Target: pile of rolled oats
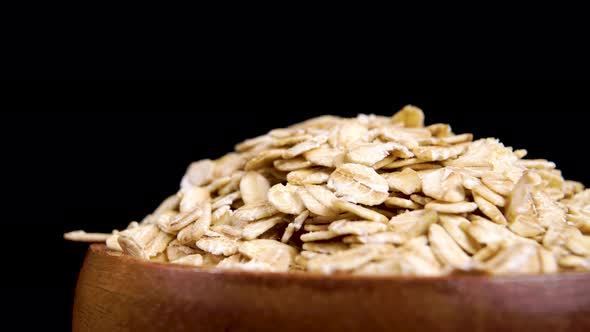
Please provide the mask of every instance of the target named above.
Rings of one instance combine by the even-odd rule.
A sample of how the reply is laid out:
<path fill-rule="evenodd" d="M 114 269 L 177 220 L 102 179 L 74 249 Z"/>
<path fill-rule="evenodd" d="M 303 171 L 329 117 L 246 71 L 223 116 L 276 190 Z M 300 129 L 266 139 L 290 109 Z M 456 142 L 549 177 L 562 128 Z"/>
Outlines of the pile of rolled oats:
<path fill-rule="evenodd" d="M 181 182 L 179 192 L 165 199 L 157 209 L 140 222 L 132 222 L 126 230 L 105 234 L 77 231 L 64 235 L 68 239 L 93 242 L 105 241 L 108 248 L 146 260 L 196 266 L 259 271 L 306 271 L 324 273 L 437 276 L 452 273 L 537 274 L 590 269 L 590 235 L 590 204 L 590 192 L 580 183 L 564 179 L 551 161 L 524 159 L 526 150 L 513 150 L 492 138 L 473 140 L 472 134 L 454 134 L 448 124 L 424 125 L 424 113 L 416 107 L 406 106 L 392 117 L 361 114 L 355 118 L 322 116 L 242 142 L 230 153 L 216 160 L 204 159 L 191 164 Z"/>

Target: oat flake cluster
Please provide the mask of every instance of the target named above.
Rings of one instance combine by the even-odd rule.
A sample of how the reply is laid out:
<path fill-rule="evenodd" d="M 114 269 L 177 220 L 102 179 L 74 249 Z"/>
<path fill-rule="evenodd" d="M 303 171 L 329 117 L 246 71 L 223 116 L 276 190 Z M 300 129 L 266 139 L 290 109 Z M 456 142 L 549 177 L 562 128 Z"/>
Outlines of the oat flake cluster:
<path fill-rule="evenodd" d="M 216 160 L 204 159 L 191 164 L 181 182 L 179 192 L 165 199 L 157 209 L 138 223 L 133 221 L 126 230 L 109 234 L 72 232 L 65 235 L 68 239 L 92 242 L 106 241 L 107 247 L 145 260 L 214 268 L 263 271 L 306 271 L 324 273 L 437 276 L 452 273 L 537 274 L 590 269 L 590 235 L 590 201 L 590 193 L 580 182 L 564 180 L 552 161 L 524 159 L 526 150 L 514 150 L 491 138 L 472 141 L 472 134 L 454 134 L 448 124 L 424 125 L 424 113 L 416 107 L 406 106 L 392 117 L 361 114 L 355 118 L 322 116 L 242 142 L 230 153 Z"/>

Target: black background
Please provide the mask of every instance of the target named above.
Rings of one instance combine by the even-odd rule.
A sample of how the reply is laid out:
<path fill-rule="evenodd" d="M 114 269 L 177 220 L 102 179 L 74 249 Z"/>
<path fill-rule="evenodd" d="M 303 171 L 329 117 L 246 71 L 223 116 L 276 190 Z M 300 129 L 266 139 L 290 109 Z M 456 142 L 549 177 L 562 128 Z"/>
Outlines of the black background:
<path fill-rule="evenodd" d="M 14 86 L 4 91 L 12 97 L 1 123 L 6 187 L 5 194 L 9 196 L 5 221 L 11 228 L 5 235 L 6 254 L 14 263 L 7 274 L 14 281 L 1 286 L 21 314 L 34 314 L 21 321 L 24 331 L 36 325 L 64 331 L 70 329 L 71 309 L 77 275 L 87 245 L 63 241 L 62 232 L 78 229 L 105 232 L 124 227 L 132 220 L 139 220 L 153 209 L 163 198 L 177 191 L 180 179 L 189 163 L 202 158 L 215 158 L 232 149 L 237 142 L 310 117 L 328 113 L 345 116 L 367 113 L 390 115 L 409 102 L 424 109 L 427 123 L 449 122 L 456 133 L 471 132 L 478 138 L 491 136 L 500 138 L 506 145 L 529 150 L 529 158 L 546 158 L 556 162 L 565 177 L 589 183 L 587 138 L 589 129 L 585 114 L 590 108 L 589 82 L 545 81 L 457 81 L 337 82 L 315 82 L 210 82 L 199 84 L 158 83 L 50 84 L 32 87 Z"/>

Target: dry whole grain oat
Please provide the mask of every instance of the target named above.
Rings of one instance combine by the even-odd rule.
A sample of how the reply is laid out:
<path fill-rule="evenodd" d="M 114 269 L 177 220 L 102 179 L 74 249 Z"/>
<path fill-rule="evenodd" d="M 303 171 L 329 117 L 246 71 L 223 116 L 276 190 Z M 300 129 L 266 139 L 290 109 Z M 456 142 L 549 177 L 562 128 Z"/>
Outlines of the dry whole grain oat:
<path fill-rule="evenodd" d="M 287 271 L 289 267 L 293 262 L 294 258 L 297 253 L 297 250 L 290 246 L 281 242 L 273 240 L 256 239 L 251 241 L 242 242 L 239 247 L 239 252 L 243 255 L 255 260 L 263 262 L 270 265 L 274 269 L 278 271 Z"/>
<path fill-rule="evenodd" d="M 395 243 L 402 243 L 424 234 L 432 224 L 438 222 L 438 214 L 432 210 L 424 209 L 403 213 L 392 218 L 389 222 L 390 227 L 392 232 L 398 235 L 399 242 L 392 242 Z"/>
<path fill-rule="evenodd" d="M 284 222 L 283 216 L 278 216 L 265 219 L 261 219 L 251 223 L 245 226 L 242 232 L 242 235 L 245 240 L 252 240 L 256 238 L 276 225 L 280 223 Z"/>
<path fill-rule="evenodd" d="M 337 196 L 353 203 L 359 203 L 369 205 L 377 205 L 383 203 L 388 196 L 388 182 L 371 168 L 363 165 L 348 163 L 337 168 L 330 176 L 328 183 L 328 188 L 332 189 Z"/>
<path fill-rule="evenodd" d="M 331 168 L 339 166 L 344 162 L 345 151 L 338 149 L 331 148 L 326 146 L 319 146 L 321 147 L 304 152 L 303 157 L 311 163 L 318 166 L 322 166 Z"/>
<path fill-rule="evenodd" d="M 295 145 L 286 150 L 282 154 L 283 159 L 290 159 L 302 154 L 307 151 L 317 148 L 328 140 L 328 136 L 316 136 Z"/>
<path fill-rule="evenodd" d="M 192 163 L 189 167 L 186 173 L 187 178 L 190 183 L 195 186 L 200 186 L 206 184 L 212 180 L 215 164 L 209 159 L 205 159 L 197 162 Z"/>
<path fill-rule="evenodd" d="M 338 211 L 334 207 L 334 203 L 333 203 L 336 199 L 333 193 L 327 189 L 323 187 L 312 185 L 305 185 L 307 186 L 301 187 L 297 190 L 298 194 L 306 209 L 313 213 L 320 216 L 324 216 L 328 217 L 337 215 Z"/>
<path fill-rule="evenodd" d="M 381 174 L 386 180 L 388 184 L 390 189 L 401 192 L 406 195 L 410 195 L 422 190 L 422 183 L 420 178 L 418 174 L 415 170 L 409 168 L 399 172 Z"/>
<path fill-rule="evenodd" d="M 462 184 L 462 179 L 461 175 L 448 168 L 442 168 L 431 171 L 419 173 L 422 183 L 422 190 L 426 196 L 439 200 L 447 202 L 462 202 L 465 198 L 465 193 Z"/>
<path fill-rule="evenodd" d="M 112 236 L 112 234 L 106 233 L 88 233 L 82 230 L 78 230 L 76 231 L 72 231 L 64 234 L 64 237 L 66 240 L 82 242 L 106 242 L 108 238 Z"/>
<path fill-rule="evenodd" d="M 338 271 L 350 271 L 368 262 L 375 257 L 379 255 L 379 250 L 371 245 L 366 245 L 361 247 L 345 250 L 329 255 L 316 257 L 308 261 L 307 266 L 309 270 L 314 272 L 331 273 Z"/>
<path fill-rule="evenodd" d="M 301 169 L 289 172 L 287 175 L 287 182 L 291 184 L 297 185 L 314 184 L 322 184 L 327 182 L 330 176 L 330 172 L 324 169 L 314 168 L 309 168 L 305 169 Z"/>
<path fill-rule="evenodd" d="M 392 118 L 392 123 L 396 124 L 397 123 L 402 124 L 406 127 L 413 128 L 420 128 L 424 126 L 424 114 L 421 109 L 411 105 L 407 105 L 401 110 L 395 114 Z"/>
<path fill-rule="evenodd" d="M 300 198 L 297 192 L 299 189 L 299 187 L 288 184 L 285 186 L 279 183 L 270 188 L 268 192 L 268 200 L 275 208 L 281 212 L 288 214 L 292 214 L 296 215 L 302 212 L 305 208 L 304 204 Z"/>
<path fill-rule="evenodd" d="M 198 254 L 201 252 L 200 249 L 196 249 L 182 244 L 177 240 L 172 240 L 168 245 L 166 249 L 166 255 L 168 260 L 173 261 L 188 255 Z"/>
<path fill-rule="evenodd" d="M 387 230 L 387 225 L 370 221 L 358 221 L 340 220 L 334 222 L 329 225 L 329 230 L 342 235 L 349 234 L 362 235 L 366 235 L 383 231 Z"/>
<path fill-rule="evenodd" d="M 276 169 L 282 171 L 292 171 L 312 166 L 311 162 L 302 158 L 292 158 L 294 159 L 280 160 L 275 160 L 273 164 Z"/>
<path fill-rule="evenodd" d="M 211 213 L 211 206 L 209 203 L 205 203 L 202 208 L 203 214 L 191 225 L 187 229 L 187 233 L 188 238 L 182 240 L 181 232 L 179 232 L 177 237 L 180 241 L 184 243 L 193 242 L 198 240 L 204 235 L 211 225 L 212 218 Z"/>
<path fill-rule="evenodd" d="M 240 182 L 240 189 L 241 197 L 245 204 L 254 204 L 259 202 L 263 202 L 267 200 L 267 194 L 270 187 L 269 181 L 263 176 L 259 173 L 254 171 L 250 171 L 245 173 Z"/>
<path fill-rule="evenodd" d="M 196 242 L 196 246 L 200 249 L 215 255 L 231 256 L 237 252 L 239 247 L 238 242 L 234 240 L 223 236 L 217 237 L 204 237 L 200 239 Z"/>
<path fill-rule="evenodd" d="M 537 245 L 529 243 L 519 242 L 505 247 L 492 258 L 483 265 L 483 269 L 493 274 L 509 274 L 532 273 L 539 273 L 541 268 L 539 257 L 537 253 Z"/>
<path fill-rule="evenodd" d="M 423 206 L 427 209 L 431 209 L 441 213 L 455 214 L 472 212 L 478 208 L 477 204 L 472 202 L 467 202 L 449 203 L 438 201 L 432 201 Z"/>
<path fill-rule="evenodd" d="M 333 204 L 337 208 L 349 212 L 365 219 L 370 220 L 381 223 L 387 222 L 388 218 L 385 216 L 375 211 L 365 207 L 358 205 L 342 200 L 335 200 Z"/>
<path fill-rule="evenodd" d="M 564 179 L 554 163 L 543 159 L 525 159 L 526 150 L 513 150 L 493 138 L 475 139 L 471 133 L 453 133 L 450 125 L 440 123 L 424 126 L 424 113 L 415 106 L 407 106 L 391 117 L 362 114 L 354 118 L 322 116 L 285 128 L 279 128 L 236 145 L 235 150 L 217 159 L 203 159 L 190 164 L 181 180 L 178 192 L 168 197 L 139 223 L 131 222 L 123 232 L 89 233 L 77 231 L 64 234 L 64 238 L 77 241 L 105 242 L 109 250 L 119 251 L 144 260 L 190 265 L 199 268 L 216 268 L 274 272 L 291 271 L 418 276 L 441 276 L 460 269 L 493 275 L 555 273 L 590 269 L 590 193 L 581 183 Z"/>
<path fill-rule="evenodd" d="M 199 206 L 210 200 L 210 192 L 208 189 L 201 187 L 192 187 L 180 191 L 183 193 L 180 202 L 179 206 L 179 210 L 181 213 L 190 211 Z"/>
<path fill-rule="evenodd" d="M 507 220 L 499 209 L 494 205 L 484 198 L 478 194 L 474 192 L 473 195 L 474 201 L 478 207 L 481 212 L 495 222 L 502 225 L 507 224 Z"/>
<path fill-rule="evenodd" d="M 472 255 L 476 253 L 481 247 L 466 231 L 469 227 L 470 223 L 466 218 L 458 216 L 441 214 L 439 217 L 441 225 L 447 232 L 463 250 Z"/>
<path fill-rule="evenodd" d="M 441 226 L 436 224 L 432 224 L 429 229 L 428 237 L 432 250 L 438 259 L 443 263 L 457 269 L 466 270 L 470 269 L 471 265 L 471 260 L 470 258 Z"/>
<path fill-rule="evenodd" d="M 193 266 L 202 266 L 203 264 L 203 257 L 199 254 L 191 254 L 176 259 L 169 262 L 172 264 L 175 264 Z"/>
<path fill-rule="evenodd" d="M 302 226 L 307 219 L 309 215 L 309 211 L 305 210 L 295 217 L 291 223 L 289 223 L 283 234 L 281 238 L 281 242 L 286 243 L 287 243 L 295 232 L 301 229 Z"/>
<path fill-rule="evenodd" d="M 203 210 L 199 205 L 191 210 L 186 212 L 179 213 L 175 215 L 168 218 L 164 218 L 158 221 L 158 225 L 162 231 L 172 234 L 176 234 L 182 229 L 190 224 L 199 218 L 203 214 Z"/>
<path fill-rule="evenodd" d="M 260 219 L 271 216 L 279 212 L 270 202 L 262 201 L 264 202 L 259 202 L 249 205 L 245 205 L 234 212 L 233 218 L 238 224 L 245 223 Z"/>

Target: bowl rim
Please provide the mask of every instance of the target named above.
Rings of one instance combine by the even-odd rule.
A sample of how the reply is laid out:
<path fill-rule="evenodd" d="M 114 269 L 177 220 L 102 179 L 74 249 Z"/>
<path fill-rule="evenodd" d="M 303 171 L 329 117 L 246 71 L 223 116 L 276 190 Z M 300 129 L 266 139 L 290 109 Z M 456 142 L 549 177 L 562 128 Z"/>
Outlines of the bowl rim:
<path fill-rule="evenodd" d="M 475 274 L 458 274 L 442 276 L 407 276 L 385 275 L 358 275 L 339 273 L 329 275 L 315 272 L 276 272 L 232 270 L 196 267 L 184 265 L 141 260 L 121 252 L 107 249 L 104 243 L 94 243 L 89 246 L 87 255 L 92 254 L 100 256 L 114 258 L 125 262 L 123 263 L 139 265 L 145 268 L 155 268 L 168 271 L 175 271 L 183 273 L 191 273 L 202 276 L 219 277 L 234 277 L 258 279 L 278 279 L 288 281 L 311 281 L 358 282 L 421 282 L 434 283 L 459 281 L 464 282 L 483 282 L 504 283 L 508 282 L 529 283 L 540 283 L 547 282 L 583 280 L 590 282 L 590 272 L 574 271 L 564 273 L 531 275 L 527 274 L 504 275 L 496 276 Z"/>

